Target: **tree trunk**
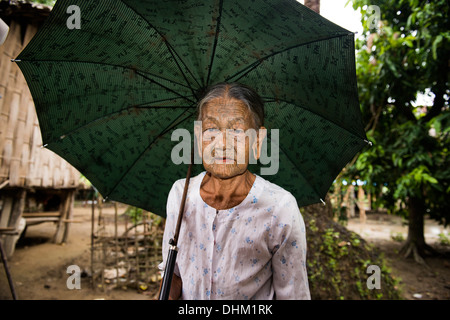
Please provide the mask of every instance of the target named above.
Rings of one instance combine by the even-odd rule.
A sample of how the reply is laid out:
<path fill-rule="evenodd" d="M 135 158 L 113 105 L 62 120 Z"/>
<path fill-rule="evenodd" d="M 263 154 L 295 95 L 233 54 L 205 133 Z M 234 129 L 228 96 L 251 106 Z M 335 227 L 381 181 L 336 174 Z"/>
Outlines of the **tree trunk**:
<path fill-rule="evenodd" d="M 427 252 L 435 255 L 436 251 L 426 244 L 424 236 L 424 221 L 425 205 L 422 199 L 415 197 L 410 197 L 408 201 L 409 224 L 408 225 L 408 235 L 405 243 L 399 252 L 406 258 L 413 256 L 414 260 L 419 263 L 426 265 L 423 258 Z"/>
<path fill-rule="evenodd" d="M 306 6 L 316 12 L 320 14 L 320 0 L 305 0 L 304 2 L 305 6 Z"/>

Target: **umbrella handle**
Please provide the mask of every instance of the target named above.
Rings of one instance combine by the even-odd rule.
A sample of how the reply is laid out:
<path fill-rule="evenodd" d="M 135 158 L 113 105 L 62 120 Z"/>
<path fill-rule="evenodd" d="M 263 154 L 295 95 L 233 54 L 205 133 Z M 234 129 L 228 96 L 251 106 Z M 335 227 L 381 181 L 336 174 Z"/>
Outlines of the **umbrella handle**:
<path fill-rule="evenodd" d="M 178 248 L 175 246 L 171 245 L 170 249 L 169 250 L 165 269 L 161 287 L 159 294 L 159 300 L 167 300 L 170 298 L 169 297 L 174 270 L 176 258 L 178 252 Z M 171 242 L 174 240 L 172 239 L 169 241 Z"/>
<path fill-rule="evenodd" d="M 169 242 L 169 250 L 165 269 L 161 287 L 159 294 L 159 300 L 168 300 L 172 281 L 176 258 L 178 252 L 177 243 L 181 226 L 184 211 L 188 188 L 190 180 L 191 173 L 194 160 L 194 150 L 192 147 L 191 154 L 191 160 L 188 169 L 182 198 L 174 236 Z"/>

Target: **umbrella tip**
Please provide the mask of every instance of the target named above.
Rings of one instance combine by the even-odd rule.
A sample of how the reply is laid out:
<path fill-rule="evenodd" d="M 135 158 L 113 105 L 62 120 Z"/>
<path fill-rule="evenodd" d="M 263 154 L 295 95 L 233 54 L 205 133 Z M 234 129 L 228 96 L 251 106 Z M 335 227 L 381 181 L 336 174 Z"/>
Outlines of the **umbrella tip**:
<path fill-rule="evenodd" d="M 11 59 L 11 62 L 21 62 L 21 60 L 17 59 Z"/>
<path fill-rule="evenodd" d="M 374 144 L 372 142 L 366 139 L 363 140 L 368 144 L 370 145 L 368 146 L 372 146 Z"/>
<path fill-rule="evenodd" d="M 325 207 L 326 205 L 326 203 L 325 202 L 321 197 L 320 200 Z"/>

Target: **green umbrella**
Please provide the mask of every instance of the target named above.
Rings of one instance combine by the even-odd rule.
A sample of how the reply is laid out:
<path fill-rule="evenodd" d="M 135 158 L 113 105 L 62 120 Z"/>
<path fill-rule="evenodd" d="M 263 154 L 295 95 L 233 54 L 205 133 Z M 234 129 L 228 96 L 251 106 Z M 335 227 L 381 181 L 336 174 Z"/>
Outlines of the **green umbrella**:
<path fill-rule="evenodd" d="M 273 129 L 279 130 L 279 152 L 278 173 L 262 177 L 285 188 L 295 196 L 300 206 L 320 202 L 341 170 L 367 142 L 359 108 L 355 68 L 354 34 L 329 21 L 294 0 L 165 0 L 82 0 L 59 0 L 44 25 L 16 60 L 26 79 L 34 100 L 45 146 L 64 158 L 85 175 L 104 197 L 136 206 L 164 216 L 167 196 L 174 181 L 184 177 L 188 166 L 172 163 L 171 150 L 180 142 L 171 140 L 173 130 L 184 128 L 192 134 L 198 99 L 208 85 L 220 82 L 239 82 L 253 87 L 265 101 L 265 125 L 269 133 L 269 146 L 274 142 Z M 252 166 L 251 171 L 260 174 L 259 168 L 269 166 L 260 163 Z M 192 169 L 195 175 L 204 169 L 198 163 Z"/>

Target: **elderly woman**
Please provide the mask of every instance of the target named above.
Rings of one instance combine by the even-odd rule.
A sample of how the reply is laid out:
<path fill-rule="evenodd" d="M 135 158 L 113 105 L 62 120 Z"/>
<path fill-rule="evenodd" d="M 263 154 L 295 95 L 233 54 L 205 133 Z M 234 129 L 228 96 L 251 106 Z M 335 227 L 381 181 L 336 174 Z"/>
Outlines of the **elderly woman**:
<path fill-rule="evenodd" d="M 248 171 L 249 157 L 259 158 L 265 133 L 263 125 L 264 115 L 263 102 L 256 92 L 246 86 L 235 83 L 222 83 L 210 87 L 198 105 L 198 119 L 202 124 L 195 127 L 197 146 L 206 171 L 190 179 L 184 215 L 178 242 L 178 255 L 169 299 L 310 299 L 306 267 L 306 249 L 305 226 L 295 199 L 288 191 Z M 185 182 L 182 178 L 174 183 L 168 197 L 166 222 L 163 245 L 163 258 L 167 257 L 168 241 L 173 236 Z M 256 134 L 245 134 L 253 129 Z M 166 264 L 164 260 L 160 269 Z"/>

